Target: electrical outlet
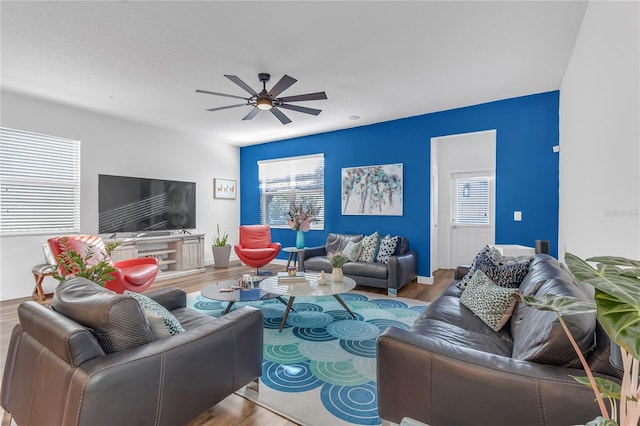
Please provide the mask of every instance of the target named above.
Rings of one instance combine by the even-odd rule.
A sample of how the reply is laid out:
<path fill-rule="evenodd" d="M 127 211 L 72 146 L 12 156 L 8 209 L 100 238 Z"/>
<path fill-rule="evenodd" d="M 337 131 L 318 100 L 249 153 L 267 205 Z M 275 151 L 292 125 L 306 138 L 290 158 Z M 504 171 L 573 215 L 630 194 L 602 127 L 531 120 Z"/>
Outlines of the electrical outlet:
<path fill-rule="evenodd" d="M 514 211 L 514 221 L 522 221 L 522 212 L 520 211 Z"/>

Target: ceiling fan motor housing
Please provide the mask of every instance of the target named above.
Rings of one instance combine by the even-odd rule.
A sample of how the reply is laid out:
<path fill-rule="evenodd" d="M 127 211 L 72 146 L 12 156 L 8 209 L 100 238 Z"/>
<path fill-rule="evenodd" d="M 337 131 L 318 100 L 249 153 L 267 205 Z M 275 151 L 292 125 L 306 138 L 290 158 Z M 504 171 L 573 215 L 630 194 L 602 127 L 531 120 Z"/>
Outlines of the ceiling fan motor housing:
<path fill-rule="evenodd" d="M 270 74 L 268 73 L 259 73 L 258 75 L 259 81 L 265 83 L 270 81 Z"/>

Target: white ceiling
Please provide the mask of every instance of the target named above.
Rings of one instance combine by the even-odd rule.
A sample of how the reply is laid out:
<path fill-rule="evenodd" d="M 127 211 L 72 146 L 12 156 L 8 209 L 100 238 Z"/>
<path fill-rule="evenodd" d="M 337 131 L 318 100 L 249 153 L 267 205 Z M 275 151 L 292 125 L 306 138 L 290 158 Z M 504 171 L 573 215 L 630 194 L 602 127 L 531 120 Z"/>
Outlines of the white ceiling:
<path fill-rule="evenodd" d="M 581 1 L 506 1 L 318 2 L 124 1 L 3 2 L 1 6 L 1 89 L 35 96 L 165 128 L 206 135 L 209 139 L 242 146 L 407 117 L 506 98 L 559 89 L 587 4 Z M 318 116 L 283 110 L 294 122 L 284 126 L 268 112 L 260 112 L 252 121 L 242 121 L 250 106 L 210 113 L 205 109 L 238 103 L 235 99 L 194 93 L 196 88 L 247 97 L 245 92 L 222 75 L 235 74 L 259 91 L 258 72 L 270 72 L 273 84 L 285 73 L 299 80 L 280 96 L 287 96 L 326 90 L 328 100 L 297 103 L 324 111 Z"/>

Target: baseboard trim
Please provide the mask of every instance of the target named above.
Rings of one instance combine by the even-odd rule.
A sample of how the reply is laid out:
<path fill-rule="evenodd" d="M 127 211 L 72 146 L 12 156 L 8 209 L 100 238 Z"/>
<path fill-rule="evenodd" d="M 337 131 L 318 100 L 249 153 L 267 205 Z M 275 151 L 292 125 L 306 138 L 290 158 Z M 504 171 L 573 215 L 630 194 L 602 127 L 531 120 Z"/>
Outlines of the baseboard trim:
<path fill-rule="evenodd" d="M 434 277 L 432 276 L 426 276 L 428 277 L 422 276 L 418 276 L 417 278 L 417 282 L 420 284 L 424 284 L 431 285 L 434 283 Z"/>

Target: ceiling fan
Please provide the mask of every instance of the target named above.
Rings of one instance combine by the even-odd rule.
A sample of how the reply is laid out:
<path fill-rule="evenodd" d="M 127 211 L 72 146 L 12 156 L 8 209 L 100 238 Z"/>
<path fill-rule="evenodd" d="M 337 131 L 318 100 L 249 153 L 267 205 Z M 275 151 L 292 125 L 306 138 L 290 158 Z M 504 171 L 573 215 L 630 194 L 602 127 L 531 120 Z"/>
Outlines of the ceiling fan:
<path fill-rule="evenodd" d="M 258 78 L 263 84 L 263 89 L 258 93 L 242 80 L 238 77 L 234 75 L 223 75 L 226 77 L 251 95 L 250 97 L 245 97 L 196 89 L 196 93 L 208 94 L 233 98 L 244 99 L 245 103 L 231 105 L 215 108 L 207 109 L 207 111 L 215 111 L 244 106 L 251 106 L 255 107 L 241 120 L 250 120 L 261 110 L 269 110 L 284 126 L 292 121 L 279 109 L 281 108 L 313 115 L 318 115 L 322 110 L 312 108 L 289 104 L 289 102 L 295 102 L 327 99 L 325 91 L 284 97 L 277 97 L 283 92 L 295 83 L 297 80 L 285 74 L 268 92 L 266 88 L 266 83 L 270 81 L 270 74 L 266 73 L 259 73 Z"/>

